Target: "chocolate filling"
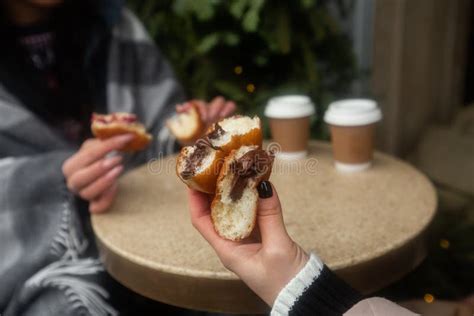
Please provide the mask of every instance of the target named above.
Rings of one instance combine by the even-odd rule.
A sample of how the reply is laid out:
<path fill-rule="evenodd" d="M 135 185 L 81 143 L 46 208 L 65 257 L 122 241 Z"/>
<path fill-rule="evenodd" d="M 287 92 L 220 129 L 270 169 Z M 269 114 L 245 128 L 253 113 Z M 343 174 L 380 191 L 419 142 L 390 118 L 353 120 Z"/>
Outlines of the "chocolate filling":
<path fill-rule="evenodd" d="M 271 168 L 271 164 L 273 160 L 273 156 L 272 154 L 260 149 L 251 150 L 235 161 L 230 166 L 230 170 L 234 175 L 233 182 L 231 186 L 230 195 L 231 200 L 235 201 L 241 198 L 244 190 L 247 185 L 249 180 L 263 175 Z"/>
<path fill-rule="evenodd" d="M 195 149 L 193 153 L 187 158 L 185 167 L 181 174 L 181 175 L 185 181 L 193 177 L 195 174 L 196 169 L 200 166 L 204 158 L 209 154 L 209 150 L 212 149 L 216 150 L 220 150 L 220 147 L 212 145 L 208 137 L 205 136 L 197 140 L 194 147 Z"/>
<path fill-rule="evenodd" d="M 208 139 L 212 140 L 215 139 L 219 138 L 221 136 L 225 133 L 225 130 L 217 123 L 215 123 L 213 131 L 211 132 L 207 135 Z"/>
<path fill-rule="evenodd" d="M 185 180 L 192 178 L 195 174 L 196 169 L 202 164 L 202 162 L 208 153 L 209 149 L 209 147 L 205 146 L 199 146 L 196 144 L 194 152 L 186 159 L 186 162 L 184 170 L 181 173 L 182 178 Z"/>
<path fill-rule="evenodd" d="M 195 146 L 198 147 L 206 147 L 211 148 L 215 150 L 220 150 L 220 147 L 212 145 L 212 144 L 208 138 L 207 137 L 203 137 L 199 139 L 196 142 Z"/>

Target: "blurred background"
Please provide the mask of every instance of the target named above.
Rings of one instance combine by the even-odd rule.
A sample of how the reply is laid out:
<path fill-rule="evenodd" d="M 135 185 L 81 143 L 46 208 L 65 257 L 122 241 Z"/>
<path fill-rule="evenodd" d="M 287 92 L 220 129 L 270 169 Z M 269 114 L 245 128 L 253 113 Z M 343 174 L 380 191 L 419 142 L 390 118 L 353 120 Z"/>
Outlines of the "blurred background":
<path fill-rule="evenodd" d="M 378 101 L 385 116 L 378 132 L 378 148 L 407 160 L 427 174 L 435 184 L 439 194 L 439 211 L 431 232 L 430 253 L 424 262 L 409 275 L 378 294 L 397 301 L 405 301 L 415 309 L 432 310 L 447 316 L 447 300 L 474 304 L 474 155 L 474 3 L 469 0 L 298 0 L 291 1 L 274 0 L 128 0 L 128 6 L 139 16 L 160 48 L 169 59 L 190 97 L 208 99 L 219 94 L 238 102 L 241 112 L 262 115 L 264 105 L 270 97 L 281 94 L 308 94 L 317 106 L 318 114 L 312 123 L 312 138 L 327 139 L 329 135 L 322 121 L 322 115 L 331 101 L 346 97 L 369 97 Z"/>

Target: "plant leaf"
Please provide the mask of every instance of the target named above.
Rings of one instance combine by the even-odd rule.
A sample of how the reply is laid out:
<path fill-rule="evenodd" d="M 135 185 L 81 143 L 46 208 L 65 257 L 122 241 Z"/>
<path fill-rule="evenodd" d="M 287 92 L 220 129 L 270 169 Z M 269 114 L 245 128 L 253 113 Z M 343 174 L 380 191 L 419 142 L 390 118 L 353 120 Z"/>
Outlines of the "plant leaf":
<path fill-rule="evenodd" d="M 230 46 L 235 46 L 239 44 L 240 40 L 240 38 L 238 34 L 233 32 L 223 32 L 221 35 L 221 37 L 224 43 Z"/>
<path fill-rule="evenodd" d="M 236 0 L 232 1 L 229 8 L 231 15 L 238 19 L 241 19 L 247 6 L 249 5 L 249 1 L 247 0 Z"/>
<path fill-rule="evenodd" d="M 208 52 L 216 46 L 219 40 L 219 34 L 217 33 L 212 33 L 207 35 L 203 38 L 202 39 L 196 48 L 196 51 L 201 54 L 204 54 Z"/>
<path fill-rule="evenodd" d="M 214 83 L 215 88 L 221 93 L 225 96 L 237 102 L 240 102 L 245 99 L 246 93 L 243 89 L 236 84 L 229 81 L 221 80 L 219 80 Z"/>
<path fill-rule="evenodd" d="M 316 1 L 314 0 L 301 0 L 301 4 L 304 9 L 308 9 L 312 7 L 316 4 Z"/>
<path fill-rule="evenodd" d="M 275 33 L 278 46 L 280 53 L 285 54 L 289 54 L 291 46 L 290 36 L 291 30 L 290 24 L 289 17 L 284 7 L 280 6 L 278 9 L 276 19 L 277 17 L 277 23 Z"/>
<path fill-rule="evenodd" d="M 245 15 L 242 22 L 243 29 L 248 32 L 255 32 L 257 29 L 259 24 L 260 18 L 260 13 L 264 3 L 264 0 L 255 0 L 249 3 L 251 3 L 251 4 L 249 9 Z"/>
<path fill-rule="evenodd" d="M 196 16 L 198 20 L 202 21 L 206 21 L 211 20 L 215 13 L 214 6 L 219 3 L 214 0 L 175 0 L 172 7 L 174 12 L 179 15 L 183 16 L 187 14 L 192 14 Z"/>

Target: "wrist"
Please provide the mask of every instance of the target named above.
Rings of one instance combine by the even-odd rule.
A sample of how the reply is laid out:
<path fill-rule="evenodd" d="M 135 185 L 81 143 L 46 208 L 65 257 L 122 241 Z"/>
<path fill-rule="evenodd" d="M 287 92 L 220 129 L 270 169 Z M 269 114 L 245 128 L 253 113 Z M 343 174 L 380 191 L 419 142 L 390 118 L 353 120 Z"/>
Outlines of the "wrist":
<path fill-rule="evenodd" d="M 319 276 L 324 266 L 323 262 L 315 254 L 311 254 L 310 258 L 303 267 L 277 294 L 276 298 L 271 306 L 272 306 L 272 311 L 276 311 L 275 315 L 287 315 L 294 303 L 303 293 Z"/>
<path fill-rule="evenodd" d="M 269 287 L 266 297 L 262 297 L 269 306 L 272 306 L 278 295 L 287 285 L 292 279 L 294 279 L 307 264 L 310 258 L 310 257 L 302 248 L 295 244 L 293 244 L 294 250 L 289 252 L 294 254 L 288 259 L 288 251 L 285 255 L 287 258 L 282 258 L 273 264 L 267 266 L 273 271 L 268 273 L 269 277 L 268 281 Z"/>

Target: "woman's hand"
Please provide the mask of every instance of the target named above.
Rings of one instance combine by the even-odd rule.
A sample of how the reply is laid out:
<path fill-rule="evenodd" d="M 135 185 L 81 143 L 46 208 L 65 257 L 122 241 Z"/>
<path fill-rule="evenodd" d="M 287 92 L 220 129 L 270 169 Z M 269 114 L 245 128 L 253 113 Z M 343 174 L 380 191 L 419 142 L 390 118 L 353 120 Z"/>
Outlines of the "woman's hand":
<path fill-rule="evenodd" d="M 270 182 L 264 180 L 258 187 L 260 196 L 257 215 L 257 226 L 251 237 L 239 242 L 235 242 L 223 239 L 215 231 L 212 224 L 210 214 L 210 196 L 194 190 L 189 190 L 188 194 L 191 217 L 193 225 L 209 243 L 214 249 L 225 267 L 237 274 L 247 285 L 269 305 L 272 306 L 278 294 L 286 285 L 305 265 L 309 258 L 303 249 L 292 240 L 285 229 L 280 202 L 277 195 Z"/>
<path fill-rule="evenodd" d="M 89 139 L 84 142 L 78 152 L 65 161 L 62 166 L 62 170 L 66 180 L 68 189 L 75 194 L 90 202 L 89 207 L 89 211 L 93 213 L 97 213 L 105 211 L 112 203 L 116 193 L 118 176 L 123 172 L 122 156 L 118 155 L 108 155 L 122 148 L 135 137 L 131 134 L 126 134 L 112 137 L 106 140 L 93 139 Z"/>
<path fill-rule="evenodd" d="M 207 103 L 201 100 L 192 100 L 197 105 L 202 119 L 204 123 L 208 126 L 221 119 L 231 115 L 235 112 L 236 108 L 235 102 L 226 100 L 221 96 L 219 96 L 214 98 L 211 102 Z M 176 109 L 178 113 L 185 112 L 191 105 L 190 101 L 185 103 L 177 105 Z"/>

